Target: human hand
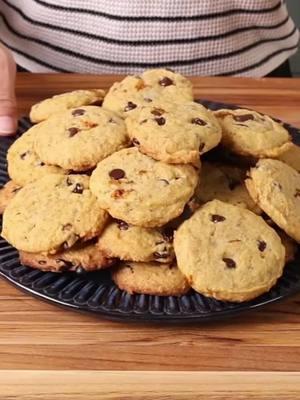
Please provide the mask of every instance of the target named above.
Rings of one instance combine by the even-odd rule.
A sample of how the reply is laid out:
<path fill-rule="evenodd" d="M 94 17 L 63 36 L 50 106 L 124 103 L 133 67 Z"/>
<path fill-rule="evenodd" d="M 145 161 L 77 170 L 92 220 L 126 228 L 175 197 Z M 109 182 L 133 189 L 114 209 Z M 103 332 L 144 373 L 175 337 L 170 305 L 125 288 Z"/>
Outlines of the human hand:
<path fill-rule="evenodd" d="M 16 65 L 12 55 L 8 49 L 0 43 L 0 136 L 11 135 L 15 133 L 17 125 L 16 103 L 15 92 L 15 85 Z"/>

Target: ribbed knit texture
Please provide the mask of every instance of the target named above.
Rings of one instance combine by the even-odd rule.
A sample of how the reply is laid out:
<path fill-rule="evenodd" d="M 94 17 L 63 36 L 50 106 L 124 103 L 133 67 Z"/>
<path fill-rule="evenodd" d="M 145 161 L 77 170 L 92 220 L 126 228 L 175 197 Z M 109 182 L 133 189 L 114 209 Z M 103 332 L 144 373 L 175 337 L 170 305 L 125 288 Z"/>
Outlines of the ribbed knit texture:
<path fill-rule="evenodd" d="M 48 72 L 125 73 L 138 73 L 146 68 L 168 67 L 188 75 L 229 75 L 261 77 L 267 74 L 296 52 L 299 40 L 299 33 L 289 16 L 283 0 L 225 0 L 219 1 L 203 0 L 0 0 L 0 40 L 13 51 L 16 61 L 25 68 L 34 72 Z"/>

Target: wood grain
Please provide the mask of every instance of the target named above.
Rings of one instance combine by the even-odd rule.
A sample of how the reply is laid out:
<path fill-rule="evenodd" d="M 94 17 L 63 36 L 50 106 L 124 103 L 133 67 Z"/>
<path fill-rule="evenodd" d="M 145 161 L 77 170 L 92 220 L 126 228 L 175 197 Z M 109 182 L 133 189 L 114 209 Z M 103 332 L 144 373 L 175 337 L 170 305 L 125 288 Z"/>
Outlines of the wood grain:
<path fill-rule="evenodd" d="M 66 370 L 173 371 L 220 371 L 214 376 L 223 376 L 221 371 L 300 371 L 300 295 L 282 303 L 279 303 L 234 319 L 202 325 L 153 325 L 110 322 L 58 308 L 24 294 L 1 279 L 0 284 L 0 370 Z M 300 80 L 268 79 L 255 80 L 232 78 L 193 78 L 196 97 L 236 103 L 266 112 L 296 125 L 300 126 Z M 17 90 L 20 114 L 28 113 L 30 105 L 49 95 L 77 88 L 100 87 L 106 88 L 117 78 L 114 76 L 42 75 L 19 74 L 17 81 Z"/>
<path fill-rule="evenodd" d="M 217 374 L 213 372 L 202 373 L 190 372 L 165 373 L 149 372 L 114 372 L 78 371 L 74 372 L 58 371 L 45 371 L 41 372 L 33 371 L 22 372 L 0 371 L 0 399 L 11 400 L 94 400 L 98 399 L 119 400 L 155 400 L 159 399 L 170 400 L 188 400 L 192 399 L 221 400 L 229 399 L 240 400 L 273 400 L 277 398 L 281 400 L 294 400 L 300 398 L 300 373 L 221 373 Z"/>

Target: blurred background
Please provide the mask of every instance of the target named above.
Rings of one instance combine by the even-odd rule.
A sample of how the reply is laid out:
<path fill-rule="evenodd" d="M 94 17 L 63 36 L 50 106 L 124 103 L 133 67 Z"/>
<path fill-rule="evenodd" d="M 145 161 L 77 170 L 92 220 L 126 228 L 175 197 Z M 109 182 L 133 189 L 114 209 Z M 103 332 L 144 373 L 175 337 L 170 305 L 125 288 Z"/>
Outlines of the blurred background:
<path fill-rule="evenodd" d="M 287 0 L 287 4 L 291 15 L 294 21 L 299 28 L 300 28 L 300 1 L 298 0 Z M 291 58 L 291 65 L 292 71 L 294 76 L 296 76 L 300 77 L 300 52 L 298 49 L 298 53 Z"/>

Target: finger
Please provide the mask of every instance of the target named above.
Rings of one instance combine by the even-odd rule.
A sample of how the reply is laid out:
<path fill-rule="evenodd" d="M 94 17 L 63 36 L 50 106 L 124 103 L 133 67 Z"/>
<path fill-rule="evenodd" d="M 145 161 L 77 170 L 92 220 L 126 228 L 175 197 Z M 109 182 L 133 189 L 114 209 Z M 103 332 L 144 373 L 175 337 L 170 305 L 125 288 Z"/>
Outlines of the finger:
<path fill-rule="evenodd" d="M 15 133 L 17 124 L 16 111 L 15 85 L 16 67 L 15 63 L 11 55 L 8 50 L 1 46 L 0 49 L 0 69 L 1 73 L 0 78 L 0 135 L 9 135 Z"/>

